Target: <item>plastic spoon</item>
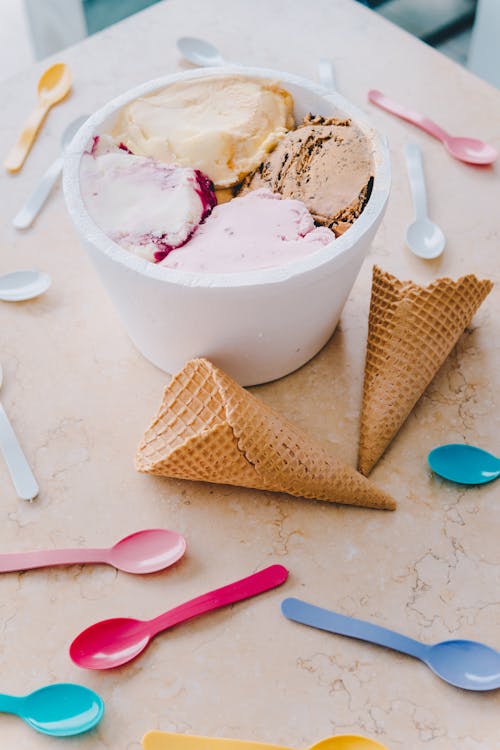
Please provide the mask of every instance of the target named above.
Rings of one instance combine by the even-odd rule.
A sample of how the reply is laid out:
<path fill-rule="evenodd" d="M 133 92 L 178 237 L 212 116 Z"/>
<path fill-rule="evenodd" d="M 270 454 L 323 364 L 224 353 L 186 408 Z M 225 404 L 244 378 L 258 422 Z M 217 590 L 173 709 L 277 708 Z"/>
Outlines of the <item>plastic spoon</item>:
<path fill-rule="evenodd" d="M 61 154 L 44 173 L 35 189 L 24 205 L 16 215 L 12 222 L 14 227 L 18 229 L 24 229 L 30 226 L 38 214 L 45 203 L 54 185 L 62 171 L 63 165 L 63 156 Z M 68 125 L 63 133 L 61 140 L 62 153 L 71 142 L 74 136 L 81 126 L 87 119 L 86 115 L 76 119 Z"/>
<path fill-rule="evenodd" d="M 0 712 L 16 714 L 35 730 L 44 734 L 59 737 L 76 735 L 88 731 L 98 724 L 104 714 L 104 704 L 101 698 L 93 691 L 81 685 L 69 683 L 57 683 L 42 688 L 22 697 L 0 694 Z"/>
<path fill-rule="evenodd" d="M 320 58 L 318 64 L 318 68 L 319 78 L 322 85 L 327 89 L 331 91 L 337 91 L 337 86 L 334 68 L 332 62 L 328 59 L 324 58 Z"/>
<path fill-rule="evenodd" d="M 39 488 L 24 454 L 20 446 L 11 424 L 3 407 L 0 402 L 0 450 L 3 455 L 18 497 L 25 500 L 32 500 L 39 494 Z M 0 389 L 3 381 L 3 371 L 0 364 Z"/>
<path fill-rule="evenodd" d="M 155 730 L 147 733 L 142 740 L 143 750 L 197 750 L 201 747 L 205 750 L 290 750 L 283 746 L 273 745 L 257 742 L 186 735 L 170 733 Z M 387 750 L 386 746 L 368 738 L 355 735 L 338 735 L 326 738 L 310 746 L 307 750 Z"/>
<path fill-rule="evenodd" d="M 74 663 L 87 669 L 110 669 L 124 664 L 135 658 L 146 648 L 153 637 L 162 631 L 197 616 L 232 603 L 254 596 L 284 583 L 288 575 L 287 569 L 280 565 L 273 565 L 248 577 L 193 599 L 149 621 L 143 621 L 130 618 L 115 618 L 99 622 L 91 626 L 78 635 L 70 646 L 70 656 Z"/>
<path fill-rule="evenodd" d="M 34 270 L 27 270 L 13 272 L 0 276 L 0 300 L 11 302 L 25 301 L 36 297 L 44 293 L 50 287 L 51 279 L 47 273 Z"/>
<path fill-rule="evenodd" d="M 488 452 L 472 445 L 460 444 L 446 444 L 433 449 L 428 456 L 428 462 L 431 469 L 437 474 L 448 480 L 463 484 L 474 485 L 491 482 L 500 476 L 500 459 Z"/>
<path fill-rule="evenodd" d="M 418 146 L 414 144 L 408 144 L 405 148 L 405 154 L 414 207 L 415 221 L 407 228 L 406 242 L 413 253 L 422 259 L 433 259 L 442 254 L 445 246 L 445 237 L 440 228 L 430 220 L 427 214 L 427 203 L 425 183 L 421 152 Z"/>
<path fill-rule="evenodd" d="M 468 690 L 481 691 L 491 690 L 500 688 L 500 652 L 478 642 L 463 640 L 453 640 L 441 642 L 434 645 L 427 645 L 385 628 L 312 605 L 294 598 L 288 598 L 283 601 L 281 606 L 283 614 L 289 619 L 330 632 L 359 639 L 373 643 L 407 654 L 423 661 L 433 672 L 451 685 Z"/>
<path fill-rule="evenodd" d="M 201 67 L 222 66 L 228 64 L 228 61 L 224 58 L 216 47 L 208 42 L 198 38 L 188 37 L 182 37 L 177 40 L 177 45 L 178 49 L 184 58 L 190 62 Z"/>
<path fill-rule="evenodd" d="M 171 733 L 155 730 L 147 733 L 142 740 L 143 750 L 200 750 L 201 747 L 205 750 L 290 750 L 285 747 L 257 742 L 229 739 L 225 739 Z M 339 735 L 326 738 L 310 746 L 307 750 L 388 750 L 385 746 L 369 738 L 352 735 Z"/>
<path fill-rule="evenodd" d="M 110 548 L 43 550 L 0 554 L 0 573 L 18 571 L 50 566 L 89 563 L 106 563 L 122 571 L 135 574 L 146 574 L 162 570 L 178 561 L 185 553 L 186 545 L 184 537 L 173 531 L 162 529 L 149 529 L 136 532 L 122 539 Z"/>
<path fill-rule="evenodd" d="M 486 165 L 492 164 L 498 156 L 496 149 L 491 145 L 480 140 L 464 137 L 454 137 L 444 130 L 433 121 L 420 113 L 411 110 L 387 97 L 381 92 L 377 90 L 369 90 L 368 95 L 369 101 L 383 109 L 415 125 L 442 142 L 445 147 L 454 158 L 469 164 Z"/>
<path fill-rule="evenodd" d="M 72 76 L 66 64 L 58 63 L 45 70 L 38 82 L 38 104 L 29 117 L 16 143 L 11 149 L 4 163 L 4 167 L 11 172 L 16 172 L 20 170 L 35 140 L 41 126 L 50 109 L 65 99 L 71 89 Z"/>

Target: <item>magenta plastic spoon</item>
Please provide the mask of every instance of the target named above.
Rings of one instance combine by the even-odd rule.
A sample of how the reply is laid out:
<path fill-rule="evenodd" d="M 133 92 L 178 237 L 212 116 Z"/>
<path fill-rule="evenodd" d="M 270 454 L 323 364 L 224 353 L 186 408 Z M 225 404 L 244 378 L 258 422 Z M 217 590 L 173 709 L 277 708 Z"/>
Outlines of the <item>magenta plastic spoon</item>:
<path fill-rule="evenodd" d="M 126 573 L 143 574 L 159 571 L 173 564 L 183 556 L 186 546 L 185 538 L 176 532 L 164 529 L 149 529 L 136 532 L 122 539 L 110 548 L 43 550 L 0 554 L 0 573 L 26 570 L 41 567 L 87 563 L 106 563 Z"/>
<path fill-rule="evenodd" d="M 69 650 L 70 656 L 74 663 L 84 668 L 101 670 L 117 667 L 130 661 L 139 655 L 148 645 L 151 639 L 160 632 L 197 616 L 213 610 L 256 595 L 282 584 L 288 577 L 288 570 L 280 565 L 273 565 L 250 576 L 200 596 L 168 611 L 149 621 L 145 621 L 129 618 L 117 618 L 101 621 L 91 626 L 78 635 L 72 643 Z"/>
<path fill-rule="evenodd" d="M 377 90 L 370 90 L 367 95 L 370 102 L 408 122 L 412 123 L 437 139 L 441 141 L 450 154 L 455 158 L 466 163 L 480 165 L 491 165 L 497 158 L 498 154 L 495 148 L 489 144 L 477 139 L 462 137 L 455 137 L 449 134 L 433 121 L 427 117 L 402 105 L 387 97 L 381 92 Z"/>

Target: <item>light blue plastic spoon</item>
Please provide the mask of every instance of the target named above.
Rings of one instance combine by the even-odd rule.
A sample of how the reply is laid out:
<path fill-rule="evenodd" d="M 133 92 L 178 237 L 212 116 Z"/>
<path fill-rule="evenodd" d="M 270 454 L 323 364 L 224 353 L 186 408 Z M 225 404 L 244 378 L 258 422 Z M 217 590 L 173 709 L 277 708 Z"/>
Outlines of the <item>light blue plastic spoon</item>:
<path fill-rule="evenodd" d="M 58 683 L 43 687 L 26 696 L 18 697 L 4 694 L 0 694 L 0 712 L 16 714 L 38 732 L 57 737 L 71 736 L 83 733 L 95 727 L 102 718 L 104 711 L 104 704 L 101 698 L 93 691 L 81 685 L 69 683 Z"/>
<path fill-rule="evenodd" d="M 451 685 L 469 690 L 480 691 L 492 690 L 500 688 L 500 652 L 478 642 L 462 640 L 445 641 L 434 645 L 427 645 L 385 628 L 312 605 L 294 598 L 287 598 L 282 603 L 281 608 L 284 615 L 289 619 L 326 631 L 359 639 L 380 645 L 409 655 L 421 660 L 438 676 Z"/>
<path fill-rule="evenodd" d="M 472 445 L 462 444 L 448 444 L 437 447 L 428 454 L 428 462 L 431 469 L 437 474 L 448 480 L 463 484 L 474 485 L 491 482 L 500 476 L 500 459 L 488 452 Z"/>

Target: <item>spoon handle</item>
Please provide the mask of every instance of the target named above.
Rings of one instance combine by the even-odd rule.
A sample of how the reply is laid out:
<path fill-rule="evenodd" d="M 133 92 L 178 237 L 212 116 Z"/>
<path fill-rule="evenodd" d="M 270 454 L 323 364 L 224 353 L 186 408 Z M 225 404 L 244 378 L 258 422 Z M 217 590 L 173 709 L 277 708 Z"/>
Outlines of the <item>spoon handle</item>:
<path fill-rule="evenodd" d="M 415 144 L 407 144 L 405 147 L 405 154 L 409 180 L 412 194 L 414 208 L 415 218 L 420 219 L 427 217 L 427 201 L 425 181 L 423 167 L 421 151 L 419 147 Z"/>
<path fill-rule="evenodd" d="M 326 631 L 355 638 L 377 644 L 407 654 L 416 658 L 423 658 L 427 646 L 419 642 L 388 629 L 354 618 L 312 605 L 295 598 L 287 598 L 282 603 L 281 608 L 283 613 L 288 619 Z"/>
<path fill-rule="evenodd" d="M 280 565 L 272 565 L 252 575 L 218 589 L 212 591 L 191 600 L 149 621 L 152 636 L 168 628 L 212 610 L 249 598 L 282 584 L 288 578 L 288 572 L 286 568 Z"/>
<path fill-rule="evenodd" d="M 320 58 L 318 64 L 318 68 L 319 78 L 322 85 L 327 89 L 331 91 L 336 91 L 337 87 L 334 68 L 332 62 L 328 59 L 324 58 Z"/>
<path fill-rule="evenodd" d="M 21 709 L 23 698 L 6 694 L 0 694 L 0 712 L 2 713 L 19 714 Z"/>
<path fill-rule="evenodd" d="M 32 112 L 27 121 L 16 142 L 9 152 L 4 163 L 4 167 L 10 172 L 16 172 L 20 170 L 33 144 L 37 134 L 50 108 L 47 104 L 43 104 L 39 103 Z"/>
<path fill-rule="evenodd" d="M 63 159 L 59 156 L 46 171 L 40 180 L 37 186 L 24 205 L 16 215 L 12 222 L 14 227 L 18 229 L 24 229 L 30 226 L 40 211 L 48 197 L 63 168 Z"/>
<path fill-rule="evenodd" d="M 73 548 L 75 549 L 68 549 L 40 550 L 0 554 L 0 573 L 12 572 L 45 567 L 50 566 L 106 562 L 106 549 Z"/>
<path fill-rule="evenodd" d="M 368 93 L 368 98 L 370 102 L 406 121 L 415 125 L 442 142 L 448 138 L 448 133 L 438 126 L 434 121 L 418 112 L 410 109 L 387 97 L 381 92 L 377 90 L 370 90 Z"/>
<path fill-rule="evenodd" d="M 24 454 L 20 446 L 12 426 L 2 405 L 0 403 L 0 450 L 3 455 L 10 473 L 17 494 L 20 499 L 31 500 L 35 498 L 39 492 L 39 488 Z"/>

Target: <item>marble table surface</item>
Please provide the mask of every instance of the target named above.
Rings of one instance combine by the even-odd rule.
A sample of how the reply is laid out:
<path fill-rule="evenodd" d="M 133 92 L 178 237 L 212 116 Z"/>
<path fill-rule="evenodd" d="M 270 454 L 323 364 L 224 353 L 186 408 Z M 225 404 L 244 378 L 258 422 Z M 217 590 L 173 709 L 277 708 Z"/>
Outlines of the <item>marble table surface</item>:
<path fill-rule="evenodd" d="M 500 363 L 498 325 L 500 285 L 495 287 L 372 476 L 399 500 L 399 510 L 389 513 L 304 501 L 277 494 L 149 477 L 135 473 L 132 456 L 169 379 L 134 351 L 69 222 L 59 185 L 33 229 L 17 233 L 9 223 L 40 174 L 57 154 L 64 125 L 134 84 L 182 68 L 174 40 L 181 35 L 200 35 L 217 44 L 228 59 L 282 69 L 315 79 L 318 57 L 333 58 L 341 92 L 369 111 L 375 124 L 389 136 L 393 165 L 393 188 L 386 216 L 346 305 L 338 330 L 322 351 L 297 373 L 252 391 L 305 428 L 334 443 L 340 456 L 353 464 L 356 456 L 371 269 L 374 262 L 396 275 L 426 284 L 441 274 L 456 277 L 469 271 L 499 282 L 499 169 L 470 168 L 453 160 L 435 140 L 366 103 L 367 89 L 374 87 L 431 115 L 456 134 L 475 135 L 500 145 L 500 93 L 352 0 L 251 0 L 173 0 L 155 6 L 59 54 L 75 74 L 73 96 L 52 112 L 21 174 L 1 174 L 0 273 L 30 267 L 43 268 L 53 276 L 53 288 L 39 300 L 15 305 L 0 303 L 0 356 L 5 378 L 1 396 L 42 488 L 36 503 L 17 501 L 4 465 L 0 460 L 1 551 L 64 546 L 105 546 L 139 527 L 171 527 L 188 537 L 188 554 L 173 570 L 143 579 L 103 566 L 73 566 L 0 577 L 0 691 L 22 694 L 51 681 L 79 681 L 101 693 L 108 709 L 99 729 L 66 743 L 36 734 L 13 716 L 0 716 L 0 745 L 18 750 L 44 750 L 64 746 L 86 750 L 140 750 L 141 736 L 150 729 L 239 738 L 304 748 L 335 733 L 362 733 L 379 740 L 393 750 L 492 750 L 500 747 L 500 694 L 471 694 L 449 687 L 411 658 L 286 622 L 278 609 L 283 595 L 292 595 L 388 626 L 427 642 L 470 637 L 500 648 L 500 484 L 468 489 L 439 481 L 426 469 L 426 454 L 435 444 L 466 440 L 498 452 Z M 286 587 L 159 636 L 140 660 L 111 673 L 81 671 L 68 659 L 67 645 L 84 626 L 113 615 L 131 615 L 146 619 L 187 599 L 275 562 L 284 564 L 292 571 Z M 410 254 L 403 241 L 412 213 L 402 149 L 409 140 L 422 145 L 432 214 L 447 235 L 447 248 L 441 259 L 424 263 Z M 5 153 L 32 104 L 42 62 L 1 85 L 0 139 Z"/>

